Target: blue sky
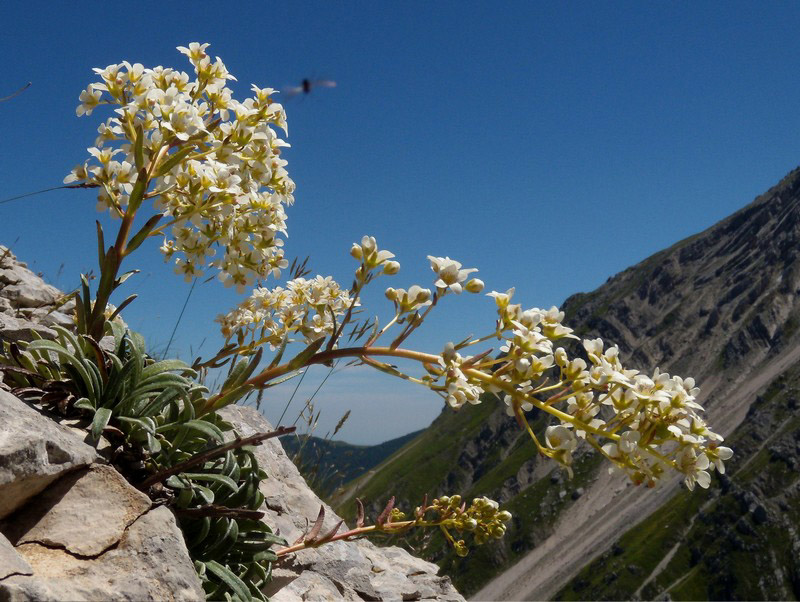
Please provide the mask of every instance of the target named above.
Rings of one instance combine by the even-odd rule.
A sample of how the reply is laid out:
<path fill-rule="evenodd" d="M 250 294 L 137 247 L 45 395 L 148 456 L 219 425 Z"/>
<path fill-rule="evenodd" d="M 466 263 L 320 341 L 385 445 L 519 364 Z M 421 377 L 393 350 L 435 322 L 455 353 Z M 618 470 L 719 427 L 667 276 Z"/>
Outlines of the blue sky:
<path fill-rule="evenodd" d="M 174 46 L 206 41 L 238 79 L 237 97 L 246 97 L 250 83 L 281 88 L 308 77 L 335 79 L 339 86 L 286 102 L 291 148 L 285 154 L 298 191 L 289 215 L 288 257 L 311 255 L 311 268 L 349 285 L 355 265 L 347 253 L 352 242 L 369 233 L 398 256 L 403 268 L 397 277 L 376 283 L 367 311 L 384 315 L 383 287 L 431 283 L 426 255 L 447 255 L 479 270 L 488 290 L 515 287 L 523 305 L 550 307 L 575 292 L 592 290 L 620 270 L 732 213 L 774 184 L 798 164 L 798 84 L 800 5 L 786 2 L 752 3 L 403 2 L 293 3 L 240 2 L 223 13 L 216 3 L 101 3 L 9 2 L 0 5 L 0 50 L 5 58 L 0 97 L 32 81 L 25 93 L 0 105 L 0 199 L 59 184 L 70 168 L 84 160 L 101 116 L 75 117 L 78 94 L 93 79 L 91 69 L 124 60 L 190 69 Z M 0 205 L 0 241 L 64 291 L 77 285 L 79 272 L 95 269 L 94 219 L 93 192 L 66 190 Z M 427 425 L 442 408 L 438 396 L 363 369 L 348 369 L 331 377 L 314 400 L 322 415 L 316 434 L 324 434 L 347 408 L 354 412 L 339 437 L 357 443 L 375 443 Z M 142 271 L 124 291 L 141 294 L 124 316 L 157 349 L 165 346 L 189 289 L 149 245 L 129 260 Z M 207 356 L 221 342 L 212 319 L 238 302 L 236 294 L 211 283 L 196 288 L 170 351 L 186 359 L 199 348 Z M 491 298 L 448 298 L 410 346 L 437 353 L 446 341 L 487 332 L 494 322 Z M 292 419 L 325 374 L 311 371 L 287 416 Z M 264 398 L 267 417 L 278 418 L 293 384 Z"/>

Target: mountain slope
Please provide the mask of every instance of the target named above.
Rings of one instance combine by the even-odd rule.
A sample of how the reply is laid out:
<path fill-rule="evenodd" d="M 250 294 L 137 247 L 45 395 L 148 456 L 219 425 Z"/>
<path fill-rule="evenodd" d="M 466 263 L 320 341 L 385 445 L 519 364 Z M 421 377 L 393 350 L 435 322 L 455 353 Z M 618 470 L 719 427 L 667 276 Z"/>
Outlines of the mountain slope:
<path fill-rule="evenodd" d="M 314 491 L 321 495 L 329 495 L 344 483 L 349 481 L 364 473 L 378 464 L 408 442 L 418 436 L 423 431 L 416 431 L 377 445 L 355 445 L 341 441 L 334 441 L 326 438 L 304 435 L 284 437 L 281 442 L 288 455 L 295 462 Z"/>
<path fill-rule="evenodd" d="M 719 487 L 697 495 L 681 490 L 655 513 L 647 517 L 615 542 L 611 549 L 593 560 L 558 593 L 556 600 L 593 599 L 619 599 L 631 596 L 648 599 L 696 600 L 708 599 L 793 600 L 800 598 L 800 537 L 797 526 L 800 515 L 800 415 L 797 411 L 800 391 L 800 365 L 796 364 L 773 381 L 751 406 L 746 419 L 728 441 L 738 451 Z"/>
<path fill-rule="evenodd" d="M 581 334 L 601 336 L 605 341 L 618 344 L 627 363 L 648 372 L 657 366 L 670 372 L 695 377 L 702 388 L 701 398 L 714 429 L 727 436 L 741 423 L 758 393 L 800 360 L 800 263 L 800 171 L 796 170 L 775 187 L 732 216 L 622 272 L 592 293 L 574 295 L 565 302 L 566 322 Z M 450 571 L 462 592 L 484 599 L 543 599 L 552 596 L 587 562 L 610 547 L 621 532 L 640 521 L 672 497 L 679 487 L 677 478 L 648 491 L 630 486 L 622 475 L 610 475 L 592 453 L 580 454 L 575 479 L 567 482 L 553 465 L 536 457 L 512 421 L 491 401 L 454 415 L 447 409 L 425 432 L 379 466 L 369 478 L 356 479 L 336 500 L 344 513 L 355 495 L 373 501 L 388 490 L 409 505 L 416 505 L 424 492 L 433 495 L 460 490 L 468 495 L 489 495 L 499 500 L 516 514 L 505 540 L 492 548 L 481 549 L 459 564 L 439 542 L 431 542 L 428 553 Z"/>

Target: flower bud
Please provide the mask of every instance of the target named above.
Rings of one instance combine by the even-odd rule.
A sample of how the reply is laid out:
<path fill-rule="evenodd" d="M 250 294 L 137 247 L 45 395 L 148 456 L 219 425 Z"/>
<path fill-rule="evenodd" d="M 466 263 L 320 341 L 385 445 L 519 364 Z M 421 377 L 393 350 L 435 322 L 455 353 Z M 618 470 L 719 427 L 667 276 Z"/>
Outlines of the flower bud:
<path fill-rule="evenodd" d="M 394 302 L 397 301 L 398 297 L 397 290 L 391 287 L 388 287 L 385 292 L 385 295 L 387 299 Z"/>
<path fill-rule="evenodd" d="M 350 253 L 353 258 L 360 261 L 362 259 L 363 255 L 361 246 L 356 243 L 355 242 L 351 248 Z"/>
<path fill-rule="evenodd" d="M 484 289 L 484 284 L 482 280 L 475 278 L 468 281 L 465 286 L 466 291 L 472 293 L 479 293 Z"/>
<path fill-rule="evenodd" d="M 394 275 L 400 270 L 400 266 L 399 262 L 395 261 L 388 261 L 384 263 L 383 273 L 387 275 Z"/>
<path fill-rule="evenodd" d="M 431 296 L 431 291 L 428 289 L 424 289 L 417 287 L 416 295 L 414 299 L 416 303 L 424 303 L 430 300 Z M 413 286 L 409 293 L 414 288 Z"/>

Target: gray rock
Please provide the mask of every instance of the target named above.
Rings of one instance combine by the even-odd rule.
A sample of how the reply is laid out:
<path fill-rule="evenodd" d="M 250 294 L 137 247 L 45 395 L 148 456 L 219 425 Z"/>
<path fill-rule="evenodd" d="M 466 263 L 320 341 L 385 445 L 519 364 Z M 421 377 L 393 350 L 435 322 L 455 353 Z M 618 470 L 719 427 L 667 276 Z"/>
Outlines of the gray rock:
<path fill-rule="evenodd" d="M 10 514 L 61 476 L 71 471 L 90 464 L 99 458 L 93 448 L 77 439 L 68 429 L 43 416 L 31 407 L 7 392 L 0 390 L 0 488 L 0 519 Z"/>
<path fill-rule="evenodd" d="M 48 546 L 62 547 L 72 554 L 83 556 L 96 556 L 118 542 L 129 525 L 151 508 L 151 502 L 147 496 L 133 487 L 112 467 L 95 464 L 88 468 L 78 470 L 61 478 L 24 507 L 0 523 L 0 531 L 4 532 L 15 545 L 27 543 L 38 543 Z"/>
<path fill-rule="evenodd" d="M 13 268 L 9 267 L 10 268 L 0 268 L 0 284 L 8 285 L 12 284 L 16 284 L 20 282 L 21 276 Z"/>
<path fill-rule="evenodd" d="M 30 321 L 50 327 L 57 325 L 69 329 L 75 329 L 75 322 L 72 316 L 65 313 L 59 310 L 43 308 L 32 308 L 22 312 Z"/>
<path fill-rule="evenodd" d="M 6 313 L 0 313 L 0 329 L 3 339 L 14 341 L 32 341 L 31 330 L 35 330 L 42 338 L 52 339 L 56 338 L 56 332 L 49 327 L 27 320 L 15 317 Z"/>
<path fill-rule="evenodd" d="M 46 547 L 37 543 L 20 544 L 16 549 L 33 568 L 33 576 L 14 575 L 0 581 L 0 601 L 35 600 L 45 602 L 67 600 L 121 600 L 130 601 L 153 600 L 200 601 L 206 599 L 172 512 L 164 507 L 158 507 L 139 517 L 126 531 L 117 546 L 95 557 L 78 557 L 63 549 Z"/>
<path fill-rule="evenodd" d="M 439 577 L 437 565 L 414 557 L 402 548 L 376 546 L 368 540 L 362 539 L 354 542 L 341 541 L 302 551 L 281 561 L 275 570 L 276 578 L 267 594 L 275 601 L 346 599 L 351 600 L 465 600 L 452 585 L 448 577 Z M 286 455 L 277 439 L 270 439 L 255 449 L 260 466 L 270 475 L 260 486 L 266 500 L 266 522 L 292 544 L 316 518 L 321 504 L 325 509 L 323 532 L 334 527 L 340 518 L 310 490 L 295 466 Z M 233 406 L 221 411 L 224 418 L 233 423 L 244 437 L 274 429 L 256 409 Z"/>
<path fill-rule="evenodd" d="M 19 282 L 5 286 L 3 289 L 3 296 L 10 300 L 17 307 L 29 307 L 33 308 L 54 305 L 58 299 L 62 296 L 62 293 L 56 288 L 46 284 L 37 276 L 26 270 L 29 274 L 24 274 L 20 269 L 16 272 L 22 276 Z"/>
<path fill-rule="evenodd" d="M 0 580 L 15 574 L 28 575 L 32 575 L 32 569 L 28 563 L 18 554 L 12 545 L 4 535 L 0 532 Z"/>

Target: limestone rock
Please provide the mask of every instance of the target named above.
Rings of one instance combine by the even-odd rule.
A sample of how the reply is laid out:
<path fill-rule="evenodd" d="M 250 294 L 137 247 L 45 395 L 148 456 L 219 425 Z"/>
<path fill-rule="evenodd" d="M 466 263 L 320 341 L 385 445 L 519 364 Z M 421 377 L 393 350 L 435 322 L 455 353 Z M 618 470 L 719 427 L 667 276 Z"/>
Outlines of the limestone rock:
<path fill-rule="evenodd" d="M 32 575 L 32 569 L 28 563 L 20 556 L 5 536 L 0 533 L 0 580 L 12 575 L 18 574 L 23 575 Z"/>
<path fill-rule="evenodd" d="M 55 333 L 51 327 L 55 325 L 69 327 L 73 325 L 74 300 L 64 301 L 65 295 L 56 288 L 47 284 L 41 278 L 26 267 L 24 263 L 18 261 L 7 248 L 0 245 L 0 330 L 4 339 L 16 341 L 20 340 L 27 341 L 31 340 L 31 328 L 41 336 L 50 339 L 55 338 Z"/>
<path fill-rule="evenodd" d="M 150 498 L 134 488 L 112 467 L 97 464 L 64 476 L 29 503 L 10 517 L 6 524 L 0 523 L 0 528 L 17 546 L 26 543 L 38 543 L 49 546 L 61 547 L 73 554 L 83 556 L 96 556 L 118 542 L 121 538 L 126 528 L 151 507 Z"/>
<path fill-rule="evenodd" d="M 31 330 L 35 330 L 42 338 L 53 339 L 56 337 L 56 332 L 49 327 L 4 313 L 0 313 L 0 332 L 2 332 L 4 339 L 14 341 L 28 341 L 32 340 Z"/>
<path fill-rule="evenodd" d="M 448 577 L 439 577 L 437 565 L 414 557 L 399 547 L 379 547 L 363 538 L 355 542 L 336 542 L 313 549 L 304 550 L 281 562 L 274 568 L 275 578 L 267 593 L 277 602 L 285 601 L 342 599 L 349 600 L 465 600 L 452 586 Z M 265 498 L 267 516 L 263 520 L 290 542 L 296 540 L 317 516 L 321 504 L 325 509 L 323 532 L 334 527 L 340 518 L 310 490 L 295 466 L 286 455 L 277 439 L 269 439 L 256 448 L 256 458 L 269 477 L 260 485 Z M 252 408 L 233 406 L 224 409 L 221 414 L 245 436 L 274 429 L 262 415 Z"/>
<path fill-rule="evenodd" d="M 3 290 L 3 294 L 7 298 L 17 307 L 36 308 L 54 304 L 61 295 L 60 291 L 54 287 L 46 284 L 37 276 L 28 270 L 22 273 L 22 279 L 18 282 L 14 284 L 6 285 Z"/>
<path fill-rule="evenodd" d="M 46 547 L 38 543 L 27 543 L 16 547 L 17 551 L 32 567 L 33 575 L 14 575 L 0 581 L 0 601 L 35 600 L 45 602 L 67 600 L 122 600 L 131 601 L 150 600 L 197 601 L 206 599 L 201 586 L 172 513 L 166 507 L 158 507 L 142 515 L 130 525 L 117 545 L 95 557 L 78 557 L 63 549 Z"/>
<path fill-rule="evenodd" d="M 90 464 L 99 458 L 94 449 L 77 439 L 68 429 L 43 416 L 31 407 L 7 392 L 0 390 L 0 473 L 0 519 L 8 515 L 65 473 Z"/>
<path fill-rule="evenodd" d="M 165 506 L 152 509 L 150 499 L 132 486 L 111 467 L 98 463 L 98 454 L 67 427 L 56 423 L 6 392 L 0 391 L 0 499 L 5 517 L 0 523 L 0 601 L 121 600 L 205 600 L 202 587 L 173 514 Z"/>

